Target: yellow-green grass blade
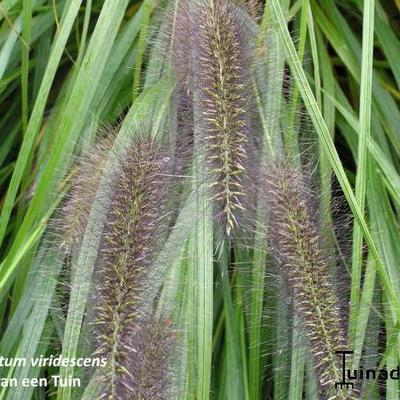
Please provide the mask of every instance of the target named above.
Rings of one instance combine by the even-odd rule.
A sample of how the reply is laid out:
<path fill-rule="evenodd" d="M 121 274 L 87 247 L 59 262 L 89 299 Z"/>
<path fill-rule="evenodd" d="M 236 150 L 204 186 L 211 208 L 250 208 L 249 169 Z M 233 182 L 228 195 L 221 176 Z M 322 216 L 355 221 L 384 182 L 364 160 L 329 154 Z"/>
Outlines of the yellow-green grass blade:
<path fill-rule="evenodd" d="M 314 0 L 312 0 L 312 6 L 314 14 L 321 30 L 329 41 L 349 71 L 356 82 L 360 85 L 361 69 L 361 46 L 359 42 L 355 37 L 348 24 L 332 0 L 328 0 L 324 3 L 324 7 L 322 10 Z M 380 121 L 385 129 L 385 131 L 398 155 L 400 154 L 400 112 L 393 97 L 381 86 L 379 74 L 375 70 L 373 76 L 372 89 L 373 107 Z"/>
<path fill-rule="evenodd" d="M 18 349 L 14 356 L 16 358 L 25 358 L 30 360 L 36 356 L 40 356 L 37 351 L 42 341 L 48 340 L 48 338 L 42 336 L 54 293 L 58 280 L 58 276 L 61 270 L 64 257 L 62 251 L 56 251 L 50 247 L 48 249 L 48 255 L 44 257 L 43 264 L 39 265 L 39 270 L 34 272 L 42 277 L 37 291 L 33 294 L 34 304 L 33 303 L 34 311 L 25 322 L 23 330 L 22 338 L 19 344 Z M 16 389 L 9 390 L 7 400 L 30 400 L 34 387 L 26 387 L 19 385 Z M 35 374 L 34 366 L 28 361 L 25 366 L 21 367 L 15 369 L 14 376 L 19 383 L 24 378 L 31 377 L 31 373 Z M 42 279 L 44 275 L 47 279 Z"/>
<path fill-rule="evenodd" d="M 226 369 L 226 379 L 225 377 L 226 386 L 225 390 L 229 399 L 235 400 L 240 400 L 244 399 L 244 391 L 242 379 L 244 365 L 241 359 L 242 354 L 240 349 L 239 328 L 234 307 L 232 295 L 232 289 L 229 268 L 230 262 L 230 241 L 224 240 L 220 245 L 220 249 L 218 250 L 219 262 L 220 287 L 223 294 L 223 303 L 225 319 L 225 343 L 227 364 Z"/>
<path fill-rule="evenodd" d="M 25 132 L 27 127 L 28 122 L 29 110 L 29 84 L 28 80 L 29 68 L 29 59 L 30 49 L 31 33 L 32 11 L 33 5 L 31 0 L 23 0 L 22 23 L 22 39 L 23 39 L 21 59 L 21 75 L 22 107 L 22 124 L 23 132 Z"/>
<path fill-rule="evenodd" d="M 195 139 L 194 174 L 195 178 L 194 189 L 196 196 L 196 201 L 197 215 L 193 237 L 191 266 L 192 274 L 191 273 L 192 280 L 188 282 L 191 287 L 196 287 L 194 302 L 194 317 L 190 328 L 194 335 L 197 355 L 196 364 L 197 375 L 196 396 L 197 400 L 208 400 L 211 386 L 211 373 L 213 326 L 213 228 L 212 211 L 210 201 L 210 196 L 206 174 L 204 151 L 201 145 L 202 141 L 200 127 L 195 127 Z"/>
<path fill-rule="evenodd" d="M 327 51 L 326 47 L 319 30 L 317 30 L 316 41 L 317 50 L 318 54 L 314 55 L 315 51 L 312 51 L 313 56 L 313 60 L 317 59 L 320 63 L 320 67 L 314 60 L 314 70 L 318 69 L 319 73 L 314 72 L 317 102 L 321 105 L 323 112 L 323 116 L 332 138 L 334 141 L 335 131 L 335 103 L 331 100 L 335 98 L 335 80 L 332 63 Z M 333 224 L 331 212 L 332 198 L 332 188 L 331 181 L 332 169 L 325 150 L 321 141 L 319 141 L 319 154 L 320 176 L 321 186 L 320 190 L 321 196 L 321 216 L 325 227 L 332 227 Z M 320 96 L 323 98 L 318 101 L 319 88 L 321 91 Z M 315 29 L 310 27 L 310 37 Z M 322 77 L 322 88 L 319 81 Z M 323 71 L 320 78 L 317 76 Z M 315 41 L 311 39 L 311 44 Z M 312 13 L 311 7 L 309 12 Z"/>
<path fill-rule="evenodd" d="M 293 81 L 293 86 L 290 92 L 290 99 L 287 131 L 284 136 L 286 154 L 291 158 L 294 158 L 293 155 L 298 153 L 299 150 L 298 145 L 298 134 L 295 129 L 296 123 L 296 117 L 298 114 L 298 103 L 299 91 L 297 86 Z M 301 62 L 303 64 L 308 27 L 309 7 L 309 0 L 302 0 L 300 21 L 299 38 L 299 42 L 297 50 L 298 56 Z"/>
<path fill-rule="evenodd" d="M 301 344 L 301 339 L 302 335 L 300 327 L 300 318 L 295 314 L 293 318 L 292 331 L 292 347 L 291 362 L 290 379 L 289 390 L 288 395 L 290 399 L 297 400 L 302 400 L 303 396 L 304 377 L 306 357 L 308 353 L 307 347 Z"/>
<path fill-rule="evenodd" d="M 263 147 L 262 162 L 280 157 L 283 150 L 282 139 L 280 133 L 280 118 L 282 99 L 282 86 L 284 78 L 284 56 L 278 31 L 273 23 L 270 9 L 265 7 L 262 21 L 256 42 L 260 53 L 266 52 L 266 56 L 262 56 L 260 61 L 261 67 L 255 71 L 256 86 L 255 91 L 256 98 L 263 129 Z M 261 396 L 262 374 L 264 367 L 262 363 L 262 339 L 264 335 L 262 323 L 263 319 L 265 275 L 267 269 L 266 264 L 266 255 L 265 247 L 267 239 L 265 229 L 266 214 L 261 201 L 257 211 L 257 231 L 255 239 L 251 275 L 251 288 L 247 306 L 250 311 L 248 315 L 248 327 L 249 331 L 248 338 L 248 365 L 249 395 L 250 399 L 258 400 Z M 288 9 L 288 2 L 284 2 L 285 11 Z"/>
<path fill-rule="evenodd" d="M 400 65 L 398 61 L 400 57 L 400 44 L 399 40 L 391 26 L 387 14 L 380 1 L 377 0 L 375 6 L 375 30 L 376 36 L 379 41 L 379 44 L 382 49 L 393 74 L 398 87 L 400 86 Z M 362 0 L 354 0 L 360 10 L 362 10 L 363 4 Z"/>
<path fill-rule="evenodd" d="M 143 7 L 143 17 L 141 21 L 140 33 L 138 45 L 137 50 L 137 55 L 134 72 L 132 97 L 134 101 L 137 97 L 140 91 L 141 85 L 142 69 L 144 56 L 147 45 L 148 34 L 149 24 L 151 14 L 153 6 L 151 1 L 147 0 L 144 0 Z"/>
<path fill-rule="evenodd" d="M 363 27 L 363 38 L 361 79 L 359 123 L 360 129 L 358 139 L 357 172 L 356 179 L 355 196 L 361 212 L 364 215 L 366 198 L 365 200 L 368 162 L 368 144 L 371 133 L 371 115 L 372 93 L 373 65 L 374 35 L 374 10 L 375 4 L 374 0 L 364 0 Z M 359 224 L 355 224 L 353 233 L 352 272 L 351 276 L 350 317 L 349 323 L 350 341 L 354 340 L 354 326 L 356 322 L 359 305 L 360 289 L 362 265 L 363 259 L 362 255 L 363 243 L 363 235 Z"/>
<path fill-rule="evenodd" d="M 54 143 L 47 163 L 37 187 L 36 191 L 9 254 L 11 260 L 22 239 L 27 235 L 38 214 L 42 213 L 48 197 L 53 196 L 54 187 L 65 172 L 70 162 L 74 146 L 86 120 L 82 117 L 90 110 L 90 106 L 95 96 L 96 90 L 101 81 L 101 73 L 104 68 L 114 42 L 115 36 L 124 12 L 122 9 L 115 10 L 115 5 L 108 4 L 105 9 L 103 5 L 101 17 L 98 22 L 83 62 L 76 75 L 76 79 L 72 82 L 71 93 L 67 98 L 67 103 L 63 105 L 64 108 L 61 113 L 62 123 L 56 127 L 56 139 L 52 136 Z M 27 161 L 25 153 L 24 142 L 21 149 L 21 164 Z M 106 16 L 110 9 L 115 13 L 115 20 L 110 21 Z M 13 187 L 13 180 L 10 184 L 10 191 Z M 30 137 L 30 145 L 34 138 Z M 18 171 L 18 162 L 15 171 Z M 8 268 L 6 263 L 4 270 Z M 38 101 L 41 96 L 39 92 Z M 36 113 L 34 109 L 32 116 Z M 3 211 L 5 213 L 6 204 Z"/>
<path fill-rule="evenodd" d="M 61 29 L 57 37 L 49 60 L 44 78 L 36 101 L 30 119 L 19 154 L 14 171 L 7 193 L 5 202 L 1 211 L 0 220 L 0 247 L 4 238 L 11 213 L 21 180 L 39 130 L 48 96 L 63 52 L 81 3 L 81 0 L 72 0 L 67 9 L 62 20 Z"/>

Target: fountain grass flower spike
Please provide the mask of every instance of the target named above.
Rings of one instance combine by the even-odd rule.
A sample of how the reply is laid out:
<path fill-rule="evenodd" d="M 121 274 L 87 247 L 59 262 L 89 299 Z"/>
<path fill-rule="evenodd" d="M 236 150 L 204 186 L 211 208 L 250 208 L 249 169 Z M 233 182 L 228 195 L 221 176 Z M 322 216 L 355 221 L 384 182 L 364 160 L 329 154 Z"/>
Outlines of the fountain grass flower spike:
<path fill-rule="evenodd" d="M 303 332 L 309 341 L 320 386 L 325 398 L 341 400 L 357 397 L 344 389 L 336 391 L 334 382 L 340 382 L 342 375 L 340 359 L 334 352 L 344 350 L 346 342 L 344 325 L 333 283 L 331 281 L 329 259 L 323 249 L 323 239 L 319 227 L 318 213 L 315 209 L 313 195 L 306 185 L 301 171 L 286 163 L 277 162 L 268 166 L 267 179 L 267 193 L 269 216 L 269 235 L 270 247 L 281 266 L 282 273 L 289 286 L 293 296 L 294 312 L 299 315 L 302 322 Z"/>
<path fill-rule="evenodd" d="M 250 159 L 255 158 L 253 148 L 254 142 L 249 138 L 252 132 L 249 108 L 249 76 L 248 78 L 250 40 L 245 28 L 237 17 L 235 6 L 224 0 L 208 0 L 194 7 L 197 23 L 193 30 L 197 41 L 193 45 L 193 56 L 196 61 L 194 71 L 194 112 L 198 119 L 203 137 L 203 148 L 205 149 L 212 201 L 216 218 L 223 226 L 227 236 L 231 235 L 235 228 L 239 226 L 239 217 L 248 211 L 250 174 Z"/>
<path fill-rule="evenodd" d="M 106 222 L 102 237 L 94 278 L 94 293 L 92 301 L 92 324 L 94 328 L 95 348 L 94 355 L 107 359 L 107 365 L 100 378 L 101 384 L 101 399 L 169 399 L 169 379 L 171 375 L 171 363 L 169 359 L 173 341 L 172 326 L 150 318 L 153 299 L 147 295 L 147 289 L 151 284 L 155 255 L 164 225 L 168 191 L 168 169 L 169 159 L 157 144 L 148 139 L 135 138 L 123 158 L 115 180 Z"/>

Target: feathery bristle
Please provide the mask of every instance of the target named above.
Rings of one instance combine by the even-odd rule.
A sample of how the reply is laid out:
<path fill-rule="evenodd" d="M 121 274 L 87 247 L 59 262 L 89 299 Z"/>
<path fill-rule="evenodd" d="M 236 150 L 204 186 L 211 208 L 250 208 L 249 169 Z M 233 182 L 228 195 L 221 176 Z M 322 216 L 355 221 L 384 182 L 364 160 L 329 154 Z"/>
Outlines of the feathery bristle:
<path fill-rule="evenodd" d="M 246 4 L 248 8 L 249 12 L 249 13 L 252 17 L 256 19 L 260 17 L 262 13 L 263 8 L 262 3 L 260 0 L 246 0 Z"/>
<path fill-rule="evenodd" d="M 248 156 L 247 145 L 248 141 L 246 117 L 247 99 L 244 55 L 241 44 L 241 26 L 235 19 L 231 6 L 225 0 L 209 0 L 204 4 L 198 7 L 198 43 L 196 56 L 197 60 L 196 85 L 199 93 L 198 108 L 204 131 L 204 143 L 207 153 L 207 161 L 212 177 L 211 187 L 213 204 L 216 209 L 217 218 L 224 224 L 228 237 L 238 224 L 238 214 L 245 209 L 247 171 L 246 164 Z"/>
<path fill-rule="evenodd" d="M 173 44 L 174 60 L 177 71 L 178 84 L 181 88 L 184 96 L 193 97 L 192 89 L 193 85 L 193 61 L 191 52 L 193 39 L 193 26 L 192 17 L 186 0 L 177 0 L 176 8 L 166 15 L 170 16 L 171 33 Z"/>
<path fill-rule="evenodd" d="M 267 194 L 269 202 L 270 234 L 270 245 L 281 264 L 286 278 L 293 293 L 295 312 L 298 312 L 301 317 L 305 333 L 309 340 L 320 383 L 321 389 L 330 395 L 332 399 L 347 399 L 348 393 L 335 390 L 335 382 L 340 382 L 341 377 L 340 360 L 335 352 L 342 350 L 345 344 L 345 334 L 341 321 L 341 317 L 335 292 L 329 273 L 329 262 L 322 249 L 322 238 L 318 228 L 316 213 L 311 194 L 307 190 L 301 172 L 287 164 L 282 164 L 269 165 Z"/>
<path fill-rule="evenodd" d="M 248 14 L 255 19 L 257 19 L 261 16 L 262 12 L 262 4 L 260 0 L 235 0 L 234 3 L 244 6 L 247 10 Z"/>
<path fill-rule="evenodd" d="M 84 154 L 78 165 L 75 175 L 72 179 L 72 186 L 67 200 L 61 210 L 61 218 L 58 225 L 61 232 L 60 239 L 60 246 L 68 255 L 74 246 L 79 245 L 83 237 L 90 211 L 101 175 L 104 166 L 107 160 L 107 155 L 111 148 L 115 137 L 115 134 L 110 134 L 101 140 L 99 143 L 92 147 L 90 153 Z"/>
<path fill-rule="evenodd" d="M 102 377 L 104 387 L 102 399 L 131 399 L 135 398 L 158 399 L 157 395 L 137 397 L 146 388 L 141 387 L 143 382 L 137 377 L 137 371 L 142 370 L 139 337 L 147 327 L 146 318 L 140 310 L 145 301 L 152 301 L 145 298 L 145 292 L 151 272 L 151 268 L 166 201 L 166 164 L 168 160 L 155 143 L 144 141 L 133 143 L 122 161 L 115 184 L 105 227 L 103 234 L 95 279 L 96 283 L 95 308 L 96 355 L 107 358 L 108 364 Z M 160 365 L 160 369 L 165 367 Z M 149 382 L 149 378 L 144 382 Z"/>
<path fill-rule="evenodd" d="M 135 339 L 135 343 L 137 343 L 137 358 L 132 366 L 132 373 L 138 389 L 132 398 L 137 399 L 162 400 L 168 400 L 173 398 L 171 388 L 169 383 L 174 372 L 172 365 L 172 354 L 175 354 L 176 344 L 176 336 L 170 321 L 163 321 L 159 322 L 153 321 L 148 321 L 142 327 Z"/>

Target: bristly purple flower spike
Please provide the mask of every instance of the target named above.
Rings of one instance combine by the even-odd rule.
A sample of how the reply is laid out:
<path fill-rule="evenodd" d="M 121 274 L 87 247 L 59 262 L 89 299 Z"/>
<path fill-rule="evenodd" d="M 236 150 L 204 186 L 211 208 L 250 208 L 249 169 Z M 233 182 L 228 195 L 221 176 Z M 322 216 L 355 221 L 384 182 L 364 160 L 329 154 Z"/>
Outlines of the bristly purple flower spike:
<path fill-rule="evenodd" d="M 341 359 L 335 352 L 345 350 L 346 339 L 338 301 L 333 283 L 330 276 L 329 258 L 324 254 L 322 236 L 318 227 L 318 213 L 314 205 L 313 197 L 304 181 L 302 173 L 288 164 L 277 162 L 268 166 L 267 175 L 267 192 L 269 223 L 269 246 L 281 265 L 282 271 L 292 291 L 294 303 L 294 311 L 299 314 L 305 334 L 308 338 L 321 388 L 324 393 L 325 398 L 341 400 L 357 398 L 355 393 L 351 393 L 345 389 L 336 389 L 334 384 L 342 379 Z"/>
<path fill-rule="evenodd" d="M 247 52 L 243 43 L 247 34 L 244 28 L 236 17 L 233 5 L 224 0 L 207 0 L 195 7 L 197 26 L 194 30 L 196 41 L 193 46 L 193 55 L 195 63 L 193 84 L 196 98 L 194 107 L 200 122 L 200 128 L 203 133 L 203 142 L 211 183 L 212 202 L 217 218 L 225 228 L 226 233 L 229 237 L 239 224 L 239 215 L 246 211 L 248 199 L 249 172 L 248 168 L 249 150 L 251 146 L 248 106 L 248 72 L 249 66 Z"/>
<path fill-rule="evenodd" d="M 170 365 L 168 358 L 172 341 L 167 323 L 159 325 L 145 314 L 143 304 L 153 301 L 146 297 L 146 291 L 150 284 L 157 243 L 160 239 L 160 230 L 165 214 L 168 179 L 168 157 L 161 151 L 160 146 L 147 139 L 136 139 L 127 150 L 116 174 L 96 268 L 94 281 L 95 285 L 93 321 L 96 351 L 96 356 L 107 358 L 107 366 L 103 369 L 100 379 L 102 386 L 101 399 L 114 400 L 141 399 L 155 400 L 167 399 Z"/>

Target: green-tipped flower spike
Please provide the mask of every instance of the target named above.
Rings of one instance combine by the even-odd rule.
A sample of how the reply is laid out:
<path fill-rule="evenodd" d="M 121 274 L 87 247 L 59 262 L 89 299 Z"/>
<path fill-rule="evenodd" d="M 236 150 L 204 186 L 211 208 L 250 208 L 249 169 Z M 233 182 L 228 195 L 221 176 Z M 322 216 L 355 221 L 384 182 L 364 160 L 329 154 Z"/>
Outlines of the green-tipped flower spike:
<path fill-rule="evenodd" d="M 208 0 L 197 7 L 197 15 L 196 42 L 193 46 L 196 63 L 194 74 L 195 112 L 198 116 L 204 137 L 204 144 L 211 182 L 212 201 L 217 218 L 223 225 L 228 236 L 238 224 L 239 214 L 246 209 L 246 201 L 248 174 L 247 166 L 249 141 L 248 136 L 249 131 L 247 111 L 248 99 L 246 85 L 248 79 L 245 73 L 247 67 L 244 47 L 242 42 L 246 36 L 245 30 L 235 17 L 234 10 L 230 4 L 224 0 Z"/>
<path fill-rule="evenodd" d="M 159 146 L 149 140 L 136 139 L 127 151 L 116 174 L 114 187 L 101 243 L 95 275 L 94 316 L 96 355 L 107 359 L 107 365 L 101 378 L 102 386 L 101 399 L 161 399 L 160 393 L 167 387 L 168 381 L 165 375 L 169 369 L 168 364 L 160 363 L 167 351 L 163 347 L 163 340 L 156 341 L 152 345 L 161 347 L 145 350 L 146 342 L 145 337 L 152 337 L 154 325 L 145 314 L 144 309 L 148 310 L 152 299 L 146 296 L 146 291 L 150 284 L 155 251 L 165 211 L 167 187 L 167 165 L 169 158 L 160 150 Z M 155 361 L 148 358 L 157 356 L 158 369 L 152 368 L 157 375 L 153 376 L 148 364 L 154 367 Z M 161 387 L 154 392 L 150 390 L 156 380 Z"/>
<path fill-rule="evenodd" d="M 269 230 L 270 246 L 281 265 L 283 273 L 286 278 L 293 293 L 294 305 L 294 311 L 300 315 L 305 334 L 309 340 L 321 388 L 324 393 L 324 398 L 337 399 L 347 399 L 350 394 L 344 389 L 335 390 L 335 383 L 340 381 L 342 377 L 340 358 L 335 352 L 343 350 L 346 342 L 344 330 L 337 299 L 329 272 L 329 259 L 324 254 L 321 235 L 318 228 L 318 220 L 312 194 L 308 191 L 301 172 L 287 164 L 281 163 L 269 166 L 267 178 L 268 184 L 267 190 L 270 225 Z"/>

